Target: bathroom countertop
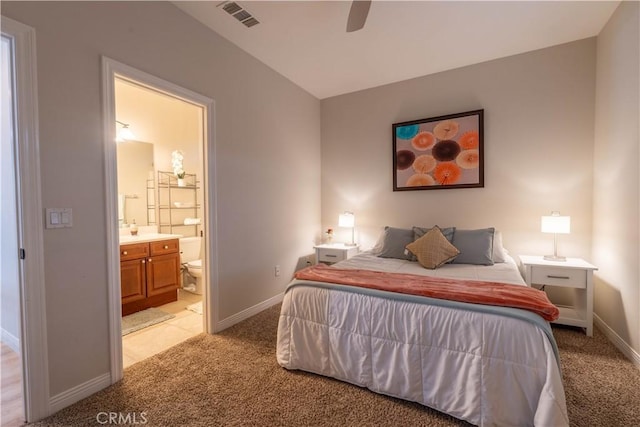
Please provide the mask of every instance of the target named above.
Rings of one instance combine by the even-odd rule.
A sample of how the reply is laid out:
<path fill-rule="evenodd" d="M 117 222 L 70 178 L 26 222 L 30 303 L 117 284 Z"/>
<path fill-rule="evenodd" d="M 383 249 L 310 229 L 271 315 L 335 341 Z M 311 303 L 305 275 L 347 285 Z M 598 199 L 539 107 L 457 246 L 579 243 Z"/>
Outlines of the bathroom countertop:
<path fill-rule="evenodd" d="M 182 238 L 184 235 L 176 234 L 147 233 L 145 234 L 140 234 L 136 236 L 126 235 L 119 235 L 119 241 L 120 245 L 132 244 L 139 243 L 145 243 L 155 241 L 167 240 L 174 239 Z"/>

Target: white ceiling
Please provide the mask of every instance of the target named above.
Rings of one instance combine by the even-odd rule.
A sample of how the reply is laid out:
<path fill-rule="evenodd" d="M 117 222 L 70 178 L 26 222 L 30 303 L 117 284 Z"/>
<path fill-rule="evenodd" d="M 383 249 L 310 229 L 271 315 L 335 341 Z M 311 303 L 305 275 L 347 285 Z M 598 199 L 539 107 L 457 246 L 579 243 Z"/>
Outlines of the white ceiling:
<path fill-rule="evenodd" d="M 360 31 L 349 33 L 345 32 L 351 1 L 246 1 L 238 0 L 239 4 L 261 22 L 249 29 L 217 6 L 223 1 L 174 2 L 177 6 L 270 67 L 320 99 L 443 71 L 598 35 L 620 1 L 539 1 L 531 2 L 509 1 L 486 2 L 480 1 L 373 1 L 365 27 Z"/>

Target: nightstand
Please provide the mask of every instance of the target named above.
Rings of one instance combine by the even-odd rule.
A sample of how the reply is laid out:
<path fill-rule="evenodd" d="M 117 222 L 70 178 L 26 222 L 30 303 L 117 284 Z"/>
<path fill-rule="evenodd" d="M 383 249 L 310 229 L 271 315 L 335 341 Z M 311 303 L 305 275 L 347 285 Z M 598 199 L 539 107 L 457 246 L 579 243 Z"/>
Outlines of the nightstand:
<path fill-rule="evenodd" d="M 575 291 L 575 302 L 573 306 L 565 306 L 557 305 L 560 310 L 560 316 L 554 323 L 585 328 L 587 336 L 592 336 L 593 332 L 593 271 L 598 268 L 579 258 L 567 258 L 566 262 L 545 261 L 542 256 L 536 256 L 520 255 L 520 259 L 525 269 L 525 280 L 528 286 L 551 286 L 571 288 Z"/>
<path fill-rule="evenodd" d="M 339 261 L 345 260 L 355 255 L 359 252 L 359 246 L 348 246 L 342 243 L 337 243 L 335 244 L 323 244 L 314 246 L 316 253 L 316 264 L 319 263 L 333 264 Z"/>

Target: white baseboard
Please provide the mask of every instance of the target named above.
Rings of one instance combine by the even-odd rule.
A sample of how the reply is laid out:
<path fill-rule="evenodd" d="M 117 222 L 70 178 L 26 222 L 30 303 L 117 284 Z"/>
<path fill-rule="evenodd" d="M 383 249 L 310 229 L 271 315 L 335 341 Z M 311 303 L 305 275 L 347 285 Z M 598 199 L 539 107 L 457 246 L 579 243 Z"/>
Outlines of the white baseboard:
<path fill-rule="evenodd" d="M 593 319 L 594 317 L 594 322 L 605 335 L 614 345 L 618 349 L 640 369 L 640 354 L 637 352 L 625 341 L 611 328 L 596 314 L 594 312 Z"/>
<path fill-rule="evenodd" d="M 15 352 L 18 354 L 21 354 L 21 349 L 20 342 L 19 338 L 15 336 L 3 328 L 0 328 L 0 341 L 1 341 L 8 346 Z"/>
<path fill-rule="evenodd" d="M 111 385 L 111 373 L 107 373 L 67 390 L 50 398 L 50 410 L 52 414 L 85 398 Z"/>
<path fill-rule="evenodd" d="M 271 307 L 276 304 L 281 303 L 284 297 L 284 292 L 277 295 L 251 307 L 233 315 L 222 320 L 218 322 L 216 332 L 221 331 L 238 323 L 266 309 Z"/>

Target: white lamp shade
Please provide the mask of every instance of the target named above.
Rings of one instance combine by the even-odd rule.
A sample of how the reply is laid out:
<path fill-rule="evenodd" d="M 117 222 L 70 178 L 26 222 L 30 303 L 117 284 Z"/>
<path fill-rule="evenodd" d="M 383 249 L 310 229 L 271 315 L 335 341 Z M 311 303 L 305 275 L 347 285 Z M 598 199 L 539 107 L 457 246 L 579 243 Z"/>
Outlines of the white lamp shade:
<path fill-rule="evenodd" d="M 568 234 L 570 233 L 570 216 L 560 216 L 559 213 L 553 213 L 549 216 L 541 216 L 541 231 L 545 233 Z"/>
<path fill-rule="evenodd" d="M 345 212 L 345 213 L 339 215 L 339 224 L 338 222 L 339 227 L 350 228 L 354 228 L 355 224 L 355 217 L 353 213 L 349 212 Z"/>

